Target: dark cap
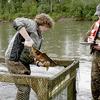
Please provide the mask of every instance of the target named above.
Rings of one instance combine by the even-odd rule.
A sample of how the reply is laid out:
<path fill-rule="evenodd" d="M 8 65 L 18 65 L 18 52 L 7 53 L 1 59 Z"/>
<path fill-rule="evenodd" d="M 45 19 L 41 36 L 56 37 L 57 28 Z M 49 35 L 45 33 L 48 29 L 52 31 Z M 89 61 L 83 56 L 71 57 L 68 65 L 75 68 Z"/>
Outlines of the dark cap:
<path fill-rule="evenodd" d="M 95 14 L 94 15 L 100 16 L 100 4 L 98 5 L 97 5 Z"/>

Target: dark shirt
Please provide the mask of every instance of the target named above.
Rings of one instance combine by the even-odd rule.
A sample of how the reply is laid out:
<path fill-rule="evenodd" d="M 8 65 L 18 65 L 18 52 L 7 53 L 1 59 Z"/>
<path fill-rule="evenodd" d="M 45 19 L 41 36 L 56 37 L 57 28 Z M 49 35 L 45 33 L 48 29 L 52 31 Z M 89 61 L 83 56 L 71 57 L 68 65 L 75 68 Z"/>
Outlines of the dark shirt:
<path fill-rule="evenodd" d="M 42 41 L 42 35 L 38 28 L 38 27 L 37 23 L 33 20 L 25 18 L 18 18 L 14 20 L 13 25 L 14 27 L 17 31 L 15 35 L 13 37 L 9 44 L 5 54 L 5 58 L 13 61 L 19 61 L 19 60 L 26 63 L 32 63 L 30 62 L 34 59 L 30 56 L 30 49 L 26 47 L 24 47 L 24 44 L 22 42 L 26 41 L 25 40 L 21 35 L 19 32 L 19 30 L 23 27 L 27 28 L 26 29 L 26 30 L 34 42 L 34 46 L 38 48 L 39 49 L 40 49 Z"/>

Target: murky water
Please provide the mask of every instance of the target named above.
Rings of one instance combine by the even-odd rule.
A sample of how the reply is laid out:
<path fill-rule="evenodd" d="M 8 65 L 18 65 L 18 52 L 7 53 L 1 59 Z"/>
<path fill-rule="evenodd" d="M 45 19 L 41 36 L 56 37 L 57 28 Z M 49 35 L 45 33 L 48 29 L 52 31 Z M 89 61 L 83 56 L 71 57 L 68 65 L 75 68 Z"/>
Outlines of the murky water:
<path fill-rule="evenodd" d="M 89 53 L 89 48 L 88 46 L 84 46 L 80 44 L 85 34 L 89 28 L 91 26 L 92 22 L 82 21 L 74 21 L 71 19 L 62 19 L 58 21 L 55 26 L 54 29 L 50 30 L 48 33 L 44 33 L 44 40 L 42 48 L 42 51 L 47 53 L 49 56 L 54 57 L 60 58 L 65 57 L 65 58 L 69 57 L 73 58 L 74 57 L 78 57 L 80 61 L 80 65 L 77 76 L 77 100 L 91 100 L 90 79 L 91 65 L 91 58 L 92 58 Z M 4 53 L 6 49 L 8 44 L 12 37 L 15 31 L 12 27 L 11 23 L 0 23 L 0 56 L 4 56 Z M 15 99 L 15 92 L 11 92 L 9 96 L 6 96 L 7 90 L 11 89 L 11 91 L 14 91 L 15 87 L 12 87 L 12 84 L 6 85 L 8 84 L 1 83 L 0 86 L 0 100 L 13 100 L 14 97 Z M 3 91 L 5 92 L 2 92 Z"/>

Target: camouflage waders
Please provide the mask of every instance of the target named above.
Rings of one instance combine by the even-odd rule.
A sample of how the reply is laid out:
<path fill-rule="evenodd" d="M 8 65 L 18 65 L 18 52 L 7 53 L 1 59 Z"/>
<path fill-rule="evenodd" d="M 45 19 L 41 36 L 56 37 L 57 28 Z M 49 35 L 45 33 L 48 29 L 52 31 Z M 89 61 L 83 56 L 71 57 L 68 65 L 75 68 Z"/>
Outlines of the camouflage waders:
<path fill-rule="evenodd" d="M 92 92 L 93 100 L 100 100 L 100 51 L 95 51 L 93 57 L 92 67 L 91 78 L 91 88 Z"/>
<path fill-rule="evenodd" d="M 23 74 L 30 75 L 30 67 L 29 66 L 25 67 L 21 62 L 15 62 L 13 61 L 5 60 L 10 73 L 17 74 Z M 18 88 L 16 98 L 15 100 L 29 100 L 30 91 L 31 89 L 29 85 L 24 85 L 16 84 L 16 81 L 15 83 L 16 87 Z"/>

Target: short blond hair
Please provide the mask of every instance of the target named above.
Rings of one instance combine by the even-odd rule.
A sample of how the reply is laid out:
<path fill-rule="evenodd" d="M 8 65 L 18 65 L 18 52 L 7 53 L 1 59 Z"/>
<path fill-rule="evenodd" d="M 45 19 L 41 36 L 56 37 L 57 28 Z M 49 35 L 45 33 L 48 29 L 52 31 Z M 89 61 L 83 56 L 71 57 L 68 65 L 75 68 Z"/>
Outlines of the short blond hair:
<path fill-rule="evenodd" d="M 52 28 L 54 25 L 54 20 L 48 15 L 44 13 L 42 13 L 37 15 L 36 15 L 34 20 L 36 21 L 38 25 L 44 25 L 48 27 L 48 28 Z"/>

